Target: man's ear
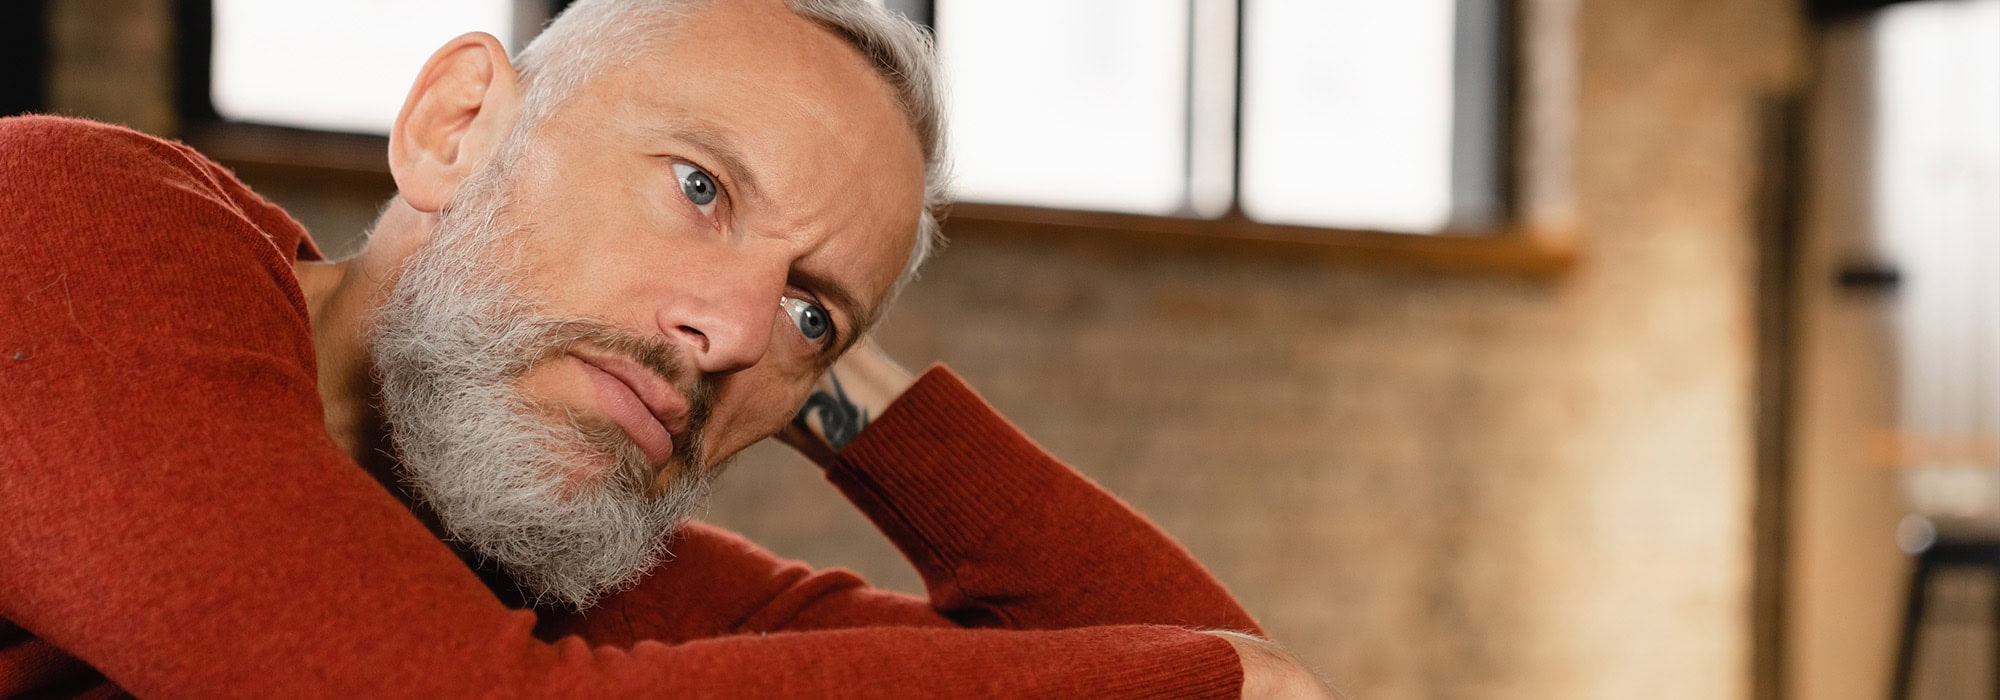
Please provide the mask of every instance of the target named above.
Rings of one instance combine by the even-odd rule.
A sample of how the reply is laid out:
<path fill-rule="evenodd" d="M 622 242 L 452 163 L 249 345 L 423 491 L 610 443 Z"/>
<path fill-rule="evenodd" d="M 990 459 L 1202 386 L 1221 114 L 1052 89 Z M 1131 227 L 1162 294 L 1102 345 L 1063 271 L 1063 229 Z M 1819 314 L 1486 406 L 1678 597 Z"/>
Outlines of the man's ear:
<path fill-rule="evenodd" d="M 420 212 L 436 213 L 446 206 L 459 184 L 493 153 L 511 130 L 519 110 L 519 78 L 500 42 L 488 33 L 474 32 L 455 37 L 432 55 L 417 77 L 389 135 L 389 166 L 403 200 Z"/>

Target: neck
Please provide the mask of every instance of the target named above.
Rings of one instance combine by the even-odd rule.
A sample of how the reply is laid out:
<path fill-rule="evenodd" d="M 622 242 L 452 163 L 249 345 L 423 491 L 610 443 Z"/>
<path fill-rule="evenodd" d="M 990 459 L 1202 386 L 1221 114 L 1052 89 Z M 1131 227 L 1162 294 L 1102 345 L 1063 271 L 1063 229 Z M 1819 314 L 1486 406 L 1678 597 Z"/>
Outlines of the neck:
<path fill-rule="evenodd" d="M 317 361 L 318 384 L 327 433 L 344 452 L 386 484 L 394 485 L 394 465 L 387 429 L 375 400 L 377 389 L 369 341 L 371 322 L 376 310 L 386 301 L 404 261 L 415 251 L 427 217 L 398 201 L 392 203 L 377 224 L 365 251 L 342 262 L 298 262 L 295 267 L 308 304 Z"/>
<path fill-rule="evenodd" d="M 376 224 L 362 253 L 340 262 L 299 262 L 294 265 L 307 300 L 317 359 L 317 379 L 327 433 L 334 443 L 408 507 L 440 540 L 451 542 L 433 513 L 401 487 L 387 425 L 376 400 L 378 389 L 371 350 L 371 324 L 376 312 L 388 298 L 404 264 L 435 224 L 435 216 L 414 211 L 399 199 L 393 201 Z M 455 543 L 452 548 L 504 599 L 519 608 L 527 605 L 511 579 Z"/>

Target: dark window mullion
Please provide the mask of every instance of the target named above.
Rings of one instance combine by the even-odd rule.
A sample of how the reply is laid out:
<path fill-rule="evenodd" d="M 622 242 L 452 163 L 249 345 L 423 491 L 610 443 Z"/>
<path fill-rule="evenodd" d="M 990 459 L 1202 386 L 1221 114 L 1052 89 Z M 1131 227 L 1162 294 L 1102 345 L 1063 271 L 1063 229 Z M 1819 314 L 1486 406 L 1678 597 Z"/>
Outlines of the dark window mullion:
<path fill-rule="evenodd" d="M 885 7 L 901 14 L 918 24 L 934 29 L 935 0 L 885 0 Z"/>
<path fill-rule="evenodd" d="M 1238 0 L 1234 3 L 1235 17 L 1235 41 L 1233 47 L 1233 75 L 1232 146 L 1230 203 L 1226 218 L 1245 218 L 1242 199 L 1244 189 L 1244 174 L 1243 170 L 1245 145 L 1244 122 L 1245 87 L 1247 74 L 1246 51 L 1248 7 L 1254 0 Z"/>
<path fill-rule="evenodd" d="M 1453 98 L 1451 137 L 1451 224 L 1455 227 L 1479 227 L 1501 222 L 1507 214 L 1506 188 L 1506 158 L 1511 140 L 1511 121 L 1507 112 L 1509 97 L 1511 16 L 1507 0 L 1456 0 L 1454 13 Z"/>
<path fill-rule="evenodd" d="M 1183 64 L 1183 79 L 1185 92 L 1183 101 L 1182 146 L 1183 151 L 1182 190 L 1180 216 L 1193 216 L 1196 136 L 1194 132 L 1197 94 L 1196 75 L 1199 47 L 1197 40 L 1197 0 L 1185 0 L 1186 12 L 1186 31 L 1183 38 L 1186 49 L 1186 59 Z"/>
<path fill-rule="evenodd" d="M 49 66 L 48 17 L 46 0 L 17 0 L 0 5 L 0 65 L 6 66 L 6 73 L 0 73 L 0 116 L 46 110 L 48 100 L 47 90 Z"/>

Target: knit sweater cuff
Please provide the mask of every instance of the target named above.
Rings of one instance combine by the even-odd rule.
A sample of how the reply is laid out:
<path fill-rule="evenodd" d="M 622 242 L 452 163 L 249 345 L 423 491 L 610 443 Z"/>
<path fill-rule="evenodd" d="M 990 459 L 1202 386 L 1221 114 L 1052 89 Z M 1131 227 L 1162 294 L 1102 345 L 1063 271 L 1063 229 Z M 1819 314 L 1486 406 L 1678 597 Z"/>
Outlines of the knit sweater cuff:
<path fill-rule="evenodd" d="M 875 521 L 921 570 L 948 571 L 965 553 L 977 547 L 1025 503 L 1082 477 L 1052 458 L 1003 417 L 951 370 L 935 364 L 844 449 L 826 476 Z"/>
<path fill-rule="evenodd" d="M 1074 681 L 1073 687 L 1054 689 L 1053 697 L 1143 698 L 1236 698 L 1241 696 L 1244 679 L 1241 662 L 1230 643 L 1217 636 L 1167 627 L 1121 628 L 1135 630 L 1129 640 L 1135 648 L 1149 650 L 1147 657 L 1140 659 L 1114 658 L 1112 663 L 1101 664 Z"/>

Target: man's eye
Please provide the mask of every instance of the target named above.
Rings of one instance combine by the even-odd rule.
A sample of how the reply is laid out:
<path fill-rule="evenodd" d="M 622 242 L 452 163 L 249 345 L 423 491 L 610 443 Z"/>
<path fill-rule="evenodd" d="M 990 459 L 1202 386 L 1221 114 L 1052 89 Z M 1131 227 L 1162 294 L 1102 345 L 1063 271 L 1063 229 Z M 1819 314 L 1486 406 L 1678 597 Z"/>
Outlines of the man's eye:
<path fill-rule="evenodd" d="M 712 176 L 700 168 L 684 163 L 672 163 L 672 168 L 676 175 L 682 192 L 687 199 L 705 214 L 712 214 L 714 204 L 719 194 L 719 187 Z"/>
<path fill-rule="evenodd" d="M 799 299 L 788 297 L 781 300 L 782 307 L 798 331 L 807 339 L 817 344 L 824 344 L 830 336 L 832 329 L 832 320 L 829 312 L 823 306 Z"/>

